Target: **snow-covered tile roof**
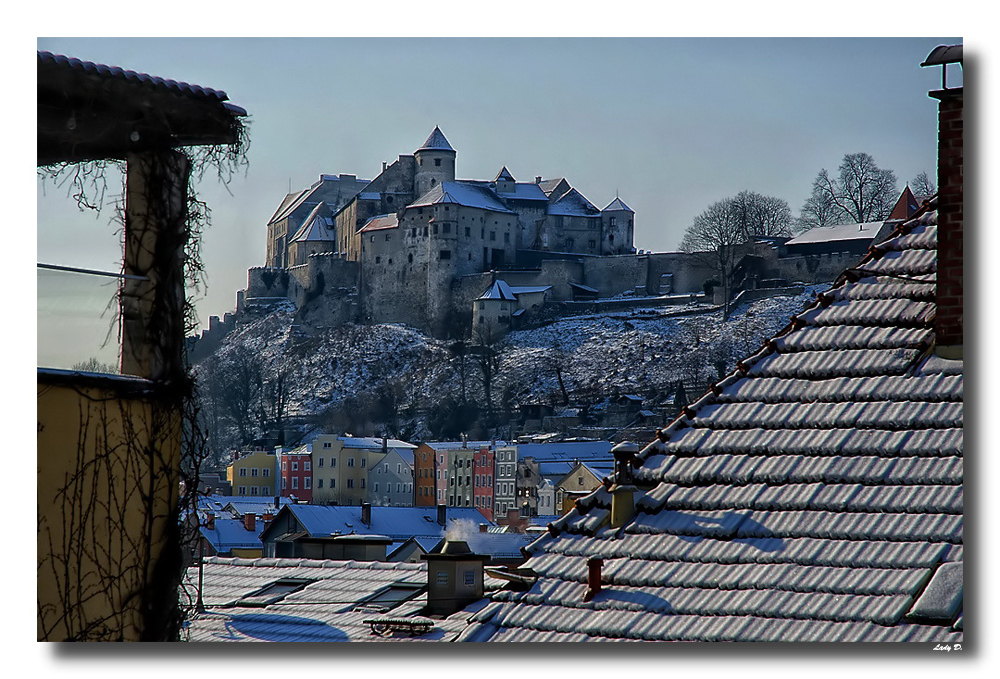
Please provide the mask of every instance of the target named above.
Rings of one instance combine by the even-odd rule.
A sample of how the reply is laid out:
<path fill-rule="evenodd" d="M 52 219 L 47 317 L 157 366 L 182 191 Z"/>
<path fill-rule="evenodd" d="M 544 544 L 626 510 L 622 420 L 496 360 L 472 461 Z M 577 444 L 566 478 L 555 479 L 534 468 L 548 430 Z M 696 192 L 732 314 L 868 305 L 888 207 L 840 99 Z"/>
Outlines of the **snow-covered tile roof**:
<path fill-rule="evenodd" d="M 863 239 L 871 240 L 875 237 L 882 226 L 883 221 L 865 223 L 845 224 L 831 226 L 815 227 L 787 241 L 785 245 L 790 246 L 812 243 L 817 243 Z"/>
<path fill-rule="evenodd" d="M 620 527 L 611 526 L 612 493 L 603 486 L 581 500 L 529 547 L 525 565 L 540 576 L 530 590 L 499 590 L 471 621 L 459 640 L 916 641 L 961 642 L 961 581 L 963 550 L 963 362 L 934 356 L 936 209 L 933 203 L 889 237 L 758 352 L 738 363 L 738 369 L 689 406 L 638 454 L 631 476 L 636 511 Z M 601 590 L 587 597 L 588 559 L 603 558 Z"/>
<path fill-rule="evenodd" d="M 505 214 L 516 214 L 505 206 L 490 188 L 469 182 L 452 182 L 446 181 L 436 185 L 422 196 L 408 206 L 410 208 L 428 207 L 439 204 L 453 204 L 461 206 L 482 209 Z"/>
<path fill-rule="evenodd" d="M 595 217 L 600 215 L 600 211 L 581 194 L 576 189 L 572 189 L 548 207 L 548 214 L 555 216 L 574 216 Z"/>
<path fill-rule="evenodd" d="M 450 144 L 437 125 L 422 145 L 418 150 L 443 150 L 454 151 L 454 148 Z"/>

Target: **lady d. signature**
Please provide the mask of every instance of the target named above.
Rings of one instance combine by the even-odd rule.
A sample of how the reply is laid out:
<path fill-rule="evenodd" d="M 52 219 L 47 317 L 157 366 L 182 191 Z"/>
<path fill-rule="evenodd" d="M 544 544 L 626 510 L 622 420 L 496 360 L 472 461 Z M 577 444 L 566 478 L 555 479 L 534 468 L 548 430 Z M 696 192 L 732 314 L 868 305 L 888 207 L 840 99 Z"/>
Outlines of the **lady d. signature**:
<path fill-rule="evenodd" d="M 938 643 L 932 650 L 937 651 L 942 651 L 949 652 L 953 650 L 958 651 L 962 651 L 962 644 L 958 643 L 952 644 L 942 644 Z"/>

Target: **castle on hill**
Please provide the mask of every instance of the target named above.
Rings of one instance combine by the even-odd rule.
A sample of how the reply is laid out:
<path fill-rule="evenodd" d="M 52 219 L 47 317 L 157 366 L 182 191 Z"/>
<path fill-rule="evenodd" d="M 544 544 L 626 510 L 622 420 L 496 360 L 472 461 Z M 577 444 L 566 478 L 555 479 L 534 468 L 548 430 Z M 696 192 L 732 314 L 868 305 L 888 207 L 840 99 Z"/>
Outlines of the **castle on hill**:
<path fill-rule="evenodd" d="M 324 175 L 309 189 L 288 194 L 268 223 L 266 267 L 250 270 L 246 299 L 290 298 L 301 308 L 321 296 L 326 298 L 325 309 L 306 310 L 305 316 L 323 315 L 321 326 L 349 320 L 405 323 L 438 334 L 460 334 L 459 328 L 469 323 L 474 301 L 491 288 L 497 271 L 509 271 L 522 278 L 544 278 L 552 291 L 548 297 L 573 299 L 573 293 L 597 289 L 587 285 L 581 260 L 634 255 L 634 211 L 619 197 L 600 210 L 564 178 L 517 181 L 504 166 L 492 180 L 456 180 L 456 151 L 437 126 L 419 148 L 389 164 L 371 181 L 353 175 Z"/>

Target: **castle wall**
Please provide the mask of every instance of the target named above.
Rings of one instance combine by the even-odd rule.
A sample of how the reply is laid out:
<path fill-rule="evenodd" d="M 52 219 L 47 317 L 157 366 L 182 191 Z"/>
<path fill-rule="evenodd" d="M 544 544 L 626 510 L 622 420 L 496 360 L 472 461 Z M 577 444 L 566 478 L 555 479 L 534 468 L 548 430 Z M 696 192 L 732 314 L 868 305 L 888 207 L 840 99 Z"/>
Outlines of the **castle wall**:
<path fill-rule="evenodd" d="M 647 258 L 647 273 L 646 277 L 647 295 L 659 295 L 659 288 L 663 274 L 672 274 L 672 293 L 676 294 L 697 293 L 702 292 L 704 283 L 708 280 L 719 277 L 715 267 L 709 263 L 709 258 L 689 253 L 679 252 L 669 252 L 665 253 L 652 253 L 636 256 Z"/>
<path fill-rule="evenodd" d="M 798 282 L 810 284 L 834 281 L 843 271 L 857 265 L 863 256 L 855 253 L 832 253 L 834 254 L 810 255 L 777 258 L 776 264 L 782 278 L 790 282 Z"/>

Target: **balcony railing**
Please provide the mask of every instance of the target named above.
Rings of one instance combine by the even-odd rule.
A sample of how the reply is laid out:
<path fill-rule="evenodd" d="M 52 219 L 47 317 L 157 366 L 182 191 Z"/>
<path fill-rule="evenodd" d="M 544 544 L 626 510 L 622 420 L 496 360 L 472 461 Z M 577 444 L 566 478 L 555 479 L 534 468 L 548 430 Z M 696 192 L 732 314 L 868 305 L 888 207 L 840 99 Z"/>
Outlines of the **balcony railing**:
<path fill-rule="evenodd" d="M 125 277 L 121 274 L 38 263 L 37 274 L 37 364 L 39 368 L 51 368 L 109 374 L 120 374 L 120 334 L 118 293 L 120 284 Z"/>

